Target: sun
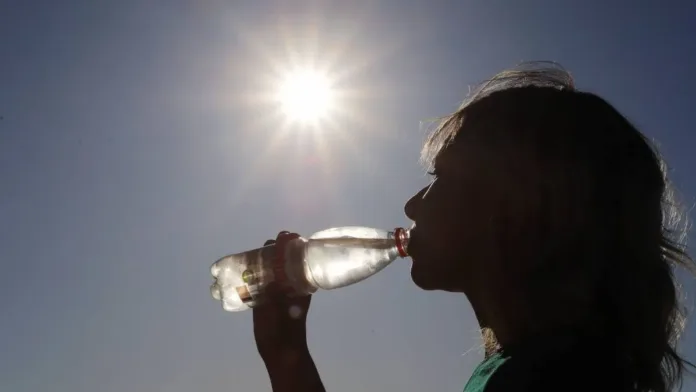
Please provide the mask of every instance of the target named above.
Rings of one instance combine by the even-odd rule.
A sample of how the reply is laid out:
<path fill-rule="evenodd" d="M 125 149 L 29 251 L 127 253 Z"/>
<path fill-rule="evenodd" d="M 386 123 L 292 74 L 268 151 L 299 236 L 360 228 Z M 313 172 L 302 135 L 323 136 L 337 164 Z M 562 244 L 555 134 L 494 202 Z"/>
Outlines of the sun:
<path fill-rule="evenodd" d="M 314 123 L 326 117 L 332 109 L 334 102 L 334 95 L 331 80 L 324 74 L 318 71 L 307 69 L 303 69 L 290 72 L 282 80 L 279 87 L 277 98 L 283 113 L 287 119 L 293 122 L 308 123 Z"/>

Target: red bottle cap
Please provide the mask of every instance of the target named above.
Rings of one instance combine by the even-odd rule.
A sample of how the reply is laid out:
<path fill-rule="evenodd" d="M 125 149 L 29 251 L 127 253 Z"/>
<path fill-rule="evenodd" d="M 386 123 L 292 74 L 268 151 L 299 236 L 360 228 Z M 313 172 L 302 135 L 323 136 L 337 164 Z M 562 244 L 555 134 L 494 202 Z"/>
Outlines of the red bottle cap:
<path fill-rule="evenodd" d="M 408 240 L 408 236 L 406 230 L 402 228 L 396 228 L 394 232 L 395 237 L 395 241 L 398 253 L 402 257 L 408 257 L 407 248 Z"/>

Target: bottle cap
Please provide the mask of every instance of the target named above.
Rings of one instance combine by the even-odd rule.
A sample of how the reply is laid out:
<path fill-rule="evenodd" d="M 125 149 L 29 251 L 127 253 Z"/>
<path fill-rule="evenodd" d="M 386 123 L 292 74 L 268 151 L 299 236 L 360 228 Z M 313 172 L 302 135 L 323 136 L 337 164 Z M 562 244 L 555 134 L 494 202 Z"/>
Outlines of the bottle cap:
<path fill-rule="evenodd" d="M 396 228 L 394 232 L 396 246 L 398 252 L 401 257 L 408 257 L 407 249 L 408 245 L 409 236 L 407 231 L 403 228 Z"/>

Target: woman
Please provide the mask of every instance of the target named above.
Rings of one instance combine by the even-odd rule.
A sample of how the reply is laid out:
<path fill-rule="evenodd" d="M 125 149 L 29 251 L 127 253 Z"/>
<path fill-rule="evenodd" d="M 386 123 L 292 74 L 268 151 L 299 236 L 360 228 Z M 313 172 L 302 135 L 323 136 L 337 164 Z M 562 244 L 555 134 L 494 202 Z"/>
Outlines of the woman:
<path fill-rule="evenodd" d="M 405 213 L 414 223 L 409 251 L 413 261 L 411 276 L 416 285 L 427 290 L 443 290 L 464 293 L 472 305 L 483 333 L 487 355 L 466 386 L 464 391 L 539 391 L 556 390 L 667 391 L 679 383 L 687 362 L 676 353 L 675 343 L 683 324 L 673 272 L 675 266 L 689 267 L 693 264 L 667 225 L 675 215 L 663 164 L 651 143 L 606 101 L 596 95 L 575 90 L 569 74 L 558 67 L 533 65 L 502 73 L 483 86 L 454 113 L 445 119 L 426 142 L 422 157 L 432 169 L 433 182 L 406 202 Z M 306 345 L 305 322 L 311 298 L 287 299 L 279 295 L 273 303 L 254 309 L 255 338 L 275 391 L 323 391 L 323 387 Z M 300 317 L 290 317 L 290 306 Z"/>

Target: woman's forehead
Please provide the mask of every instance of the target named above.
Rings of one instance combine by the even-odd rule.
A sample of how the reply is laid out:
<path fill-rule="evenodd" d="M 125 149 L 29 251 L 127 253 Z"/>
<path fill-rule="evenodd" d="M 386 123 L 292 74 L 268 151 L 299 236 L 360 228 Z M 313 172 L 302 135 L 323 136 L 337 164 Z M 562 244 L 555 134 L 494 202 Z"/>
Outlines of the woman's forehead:
<path fill-rule="evenodd" d="M 468 168 L 479 167 L 484 157 L 481 151 L 473 145 L 460 141 L 454 141 L 446 146 L 442 147 L 435 157 L 432 163 L 432 167 L 437 171 L 441 172 L 446 171 L 460 171 Z"/>
<path fill-rule="evenodd" d="M 446 165 L 460 163 L 464 160 L 483 159 L 494 153 L 486 144 L 475 138 L 463 137 L 459 137 L 459 134 L 448 143 L 440 148 L 433 160 L 433 165 L 436 167 L 440 165 Z"/>

